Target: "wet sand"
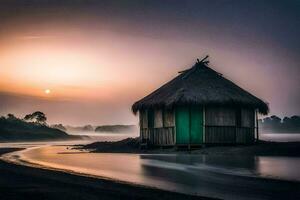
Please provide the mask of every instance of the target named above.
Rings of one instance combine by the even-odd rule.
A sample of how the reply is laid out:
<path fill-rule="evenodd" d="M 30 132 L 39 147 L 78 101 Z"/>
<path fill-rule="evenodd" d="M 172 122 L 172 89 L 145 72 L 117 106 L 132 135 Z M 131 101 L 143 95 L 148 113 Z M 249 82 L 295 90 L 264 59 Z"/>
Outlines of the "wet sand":
<path fill-rule="evenodd" d="M 0 200 L 17 200 L 26 199 L 33 200 L 37 199 L 52 200 L 64 199 L 81 200 L 105 199 L 109 200 L 114 199 L 170 199 L 174 200 L 179 199 L 210 199 L 210 198 L 186 195 L 182 194 L 155 189 L 139 186 L 121 183 L 115 181 L 79 176 L 61 172 L 35 168 L 7 163 L 0 160 Z M 10 148 L 0 148 L 0 155 L 22 149 Z"/>

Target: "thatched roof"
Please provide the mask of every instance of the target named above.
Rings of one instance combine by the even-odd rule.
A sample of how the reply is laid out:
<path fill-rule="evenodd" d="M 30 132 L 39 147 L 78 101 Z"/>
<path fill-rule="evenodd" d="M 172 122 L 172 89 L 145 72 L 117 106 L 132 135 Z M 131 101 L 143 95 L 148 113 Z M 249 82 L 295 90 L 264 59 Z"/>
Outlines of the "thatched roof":
<path fill-rule="evenodd" d="M 256 97 L 238 86 L 229 80 L 225 78 L 219 73 L 208 67 L 208 61 L 204 61 L 207 57 L 200 61 L 198 61 L 194 66 L 187 70 L 178 73 L 181 73 L 172 80 L 142 99 L 134 103 L 131 110 L 135 113 L 139 110 L 163 107 L 170 108 L 181 105 L 210 105 L 214 106 L 219 105 L 231 106 L 246 107 L 256 109 L 263 114 L 267 114 L 269 110 L 267 103 Z"/>

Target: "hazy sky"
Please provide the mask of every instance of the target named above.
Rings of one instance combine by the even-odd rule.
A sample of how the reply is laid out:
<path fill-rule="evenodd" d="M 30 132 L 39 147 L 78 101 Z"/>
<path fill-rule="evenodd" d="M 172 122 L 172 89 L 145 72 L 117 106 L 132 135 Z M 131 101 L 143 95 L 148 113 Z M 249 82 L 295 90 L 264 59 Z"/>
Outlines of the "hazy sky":
<path fill-rule="evenodd" d="M 300 38 L 300 1 L 245 1 L 241 0 L 231 1 L 226 0 L 208 1 L 177 1 L 173 0 L 149 1 L 138 0 L 122 1 L 56 0 L 0 1 L 0 114 L 14 113 L 19 117 L 39 109 L 46 113 L 50 123 L 61 123 L 74 125 L 89 124 L 120 124 L 136 123 L 137 119 L 131 112 L 131 106 L 134 102 L 177 75 L 177 72 L 191 66 L 197 58 L 209 54 L 212 67 L 234 82 L 270 104 L 271 114 L 284 115 L 300 114 Z M 44 93 L 48 89 L 50 93 Z"/>

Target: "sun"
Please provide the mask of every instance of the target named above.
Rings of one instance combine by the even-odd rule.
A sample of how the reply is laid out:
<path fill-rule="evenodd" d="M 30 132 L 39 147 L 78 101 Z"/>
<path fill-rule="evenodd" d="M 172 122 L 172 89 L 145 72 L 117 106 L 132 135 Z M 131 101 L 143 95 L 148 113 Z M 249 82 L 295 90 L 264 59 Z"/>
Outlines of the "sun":
<path fill-rule="evenodd" d="M 49 89 L 45 89 L 44 93 L 45 91 L 45 94 L 50 94 L 51 92 L 51 90 Z"/>

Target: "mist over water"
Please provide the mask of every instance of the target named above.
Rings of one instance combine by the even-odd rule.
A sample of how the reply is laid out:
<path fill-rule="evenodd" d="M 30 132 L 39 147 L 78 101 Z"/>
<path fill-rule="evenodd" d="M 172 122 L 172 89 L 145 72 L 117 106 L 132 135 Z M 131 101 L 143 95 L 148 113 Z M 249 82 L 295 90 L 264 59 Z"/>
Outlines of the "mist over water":
<path fill-rule="evenodd" d="M 259 135 L 261 140 L 277 142 L 300 142 L 300 133 L 263 133 Z"/>

